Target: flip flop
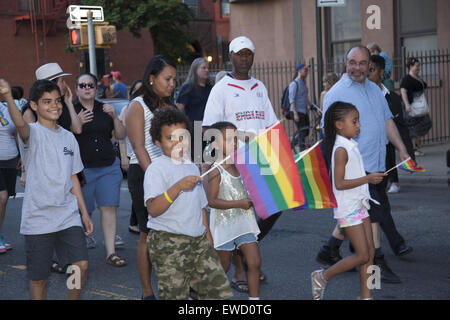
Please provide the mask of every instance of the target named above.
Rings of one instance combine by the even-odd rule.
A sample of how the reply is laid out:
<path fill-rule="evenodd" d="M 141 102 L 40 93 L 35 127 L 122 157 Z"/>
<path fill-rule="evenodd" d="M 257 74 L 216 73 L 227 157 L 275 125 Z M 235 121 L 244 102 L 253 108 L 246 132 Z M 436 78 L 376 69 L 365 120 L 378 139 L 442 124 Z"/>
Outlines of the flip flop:
<path fill-rule="evenodd" d="M 237 280 L 235 281 L 231 281 L 231 287 L 235 290 L 242 293 L 248 293 L 248 282 L 246 281 Z M 247 287 L 242 287 L 242 286 L 246 286 Z"/>

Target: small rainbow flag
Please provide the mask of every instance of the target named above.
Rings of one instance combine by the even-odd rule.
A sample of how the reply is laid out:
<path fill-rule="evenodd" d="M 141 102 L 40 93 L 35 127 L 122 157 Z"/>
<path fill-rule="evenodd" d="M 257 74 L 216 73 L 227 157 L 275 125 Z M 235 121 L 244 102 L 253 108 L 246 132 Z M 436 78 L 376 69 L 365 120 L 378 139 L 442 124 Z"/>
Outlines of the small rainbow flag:
<path fill-rule="evenodd" d="M 398 167 L 403 170 L 409 172 L 425 172 L 425 169 L 421 167 L 416 166 L 416 163 L 410 158 L 405 161 L 399 164 Z"/>
<path fill-rule="evenodd" d="M 253 202 L 256 214 L 263 219 L 267 218 L 272 215 L 280 211 L 302 206 L 305 202 L 305 198 L 302 190 L 300 178 L 288 138 L 281 123 L 278 122 L 270 128 L 236 150 L 234 154 L 234 163 L 239 172 Z"/>
<path fill-rule="evenodd" d="M 5 126 L 9 124 L 8 120 L 6 118 L 2 112 L 0 110 L 0 124 L 1 122 L 2 126 Z"/>
<path fill-rule="evenodd" d="M 304 193 L 306 198 L 305 204 L 297 209 L 314 209 L 337 208 L 337 203 L 333 191 L 322 149 L 319 141 L 312 147 L 296 155 L 295 158 L 300 176 Z"/>

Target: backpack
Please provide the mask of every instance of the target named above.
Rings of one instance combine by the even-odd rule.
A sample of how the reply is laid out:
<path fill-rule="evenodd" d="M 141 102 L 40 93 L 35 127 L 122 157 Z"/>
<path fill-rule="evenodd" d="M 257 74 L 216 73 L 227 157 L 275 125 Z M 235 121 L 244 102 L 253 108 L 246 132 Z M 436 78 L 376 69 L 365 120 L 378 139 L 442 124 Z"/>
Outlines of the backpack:
<path fill-rule="evenodd" d="M 286 119 L 290 120 L 292 119 L 292 115 L 290 111 L 289 94 L 289 84 L 284 90 L 282 95 L 281 104 L 281 108 L 282 114 Z M 297 89 L 298 91 L 298 87 L 297 83 L 294 80 L 294 83 L 296 83 Z"/>

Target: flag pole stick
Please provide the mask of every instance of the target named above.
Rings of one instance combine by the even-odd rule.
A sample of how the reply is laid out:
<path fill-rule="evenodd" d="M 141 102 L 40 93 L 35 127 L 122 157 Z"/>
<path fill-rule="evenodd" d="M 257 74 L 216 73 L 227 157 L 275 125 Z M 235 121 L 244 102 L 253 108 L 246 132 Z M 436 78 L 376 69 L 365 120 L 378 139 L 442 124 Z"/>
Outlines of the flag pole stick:
<path fill-rule="evenodd" d="M 393 167 L 384 173 L 386 174 L 393 170 L 397 168 L 404 163 L 411 159 L 409 156 L 408 158 L 397 165 Z"/>
<path fill-rule="evenodd" d="M 313 146 L 306 150 L 306 152 L 301 155 L 295 162 L 296 163 L 297 163 L 304 157 L 313 150 L 316 146 L 320 144 L 323 140 L 322 139 L 320 140 L 313 145 Z"/>

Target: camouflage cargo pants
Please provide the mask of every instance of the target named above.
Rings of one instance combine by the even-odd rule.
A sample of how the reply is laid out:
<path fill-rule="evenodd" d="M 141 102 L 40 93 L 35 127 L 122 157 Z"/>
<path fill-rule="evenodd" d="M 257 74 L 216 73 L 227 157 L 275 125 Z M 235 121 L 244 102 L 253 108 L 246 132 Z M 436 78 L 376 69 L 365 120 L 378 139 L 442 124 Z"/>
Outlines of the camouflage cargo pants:
<path fill-rule="evenodd" d="M 192 237 L 184 235 L 174 234 L 162 231 L 150 230 L 148 235 L 147 242 L 150 258 L 157 274 L 158 282 L 158 290 L 159 298 L 163 300 L 179 300 L 188 299 L 189 295 L 189 286 L 198 292 L 198 296 L 200 300 L 207 299 L 224 299 L 232 297 L 232 293 L 227 278 L 221 265 L 217 254 L 206 238 L 206 234 L 199 237 Z"/>

